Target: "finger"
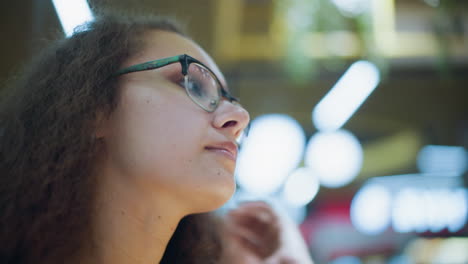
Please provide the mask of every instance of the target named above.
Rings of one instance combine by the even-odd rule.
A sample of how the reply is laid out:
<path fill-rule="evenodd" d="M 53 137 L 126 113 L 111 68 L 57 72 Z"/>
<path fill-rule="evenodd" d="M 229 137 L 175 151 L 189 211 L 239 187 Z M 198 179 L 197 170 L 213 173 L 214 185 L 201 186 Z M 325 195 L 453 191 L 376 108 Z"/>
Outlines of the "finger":
<path fill-rule="evenodd" d="M 261 259 L 264 259 L 272 255 L 276 250 L 277 246 L 270 241 L 266 240 L 258 240 L 258 236 L 252 236 L 251 233 L 240 230 L 232 234 L 232 238 L 242 247 Z"/>
<path fill-rule="evenodd" d="M 228 214 L 229 220 L 234 224 L 248 228 L 255 232 L 262 233 L 274 231 L 279 232 L 279 219 L 269 211 L 264 210 L 248 211 L 242 211 L 234 211 Z"/>
<path fill-rule="evenodd" d="M 236 213 L 231 213 L 226 220 L 226 225 L 230 230 L 231 235 L 236 237 L 245 244 L 244 246 L 248 248 L 255 254 L 263 258 L 272 254 L 276 251 L 280 244 L 280 230 L 278 221 L 268 213 L 268 216 L 261 216 L 266 212 L 257 212 L 251 213 L 240 212 Z"/>

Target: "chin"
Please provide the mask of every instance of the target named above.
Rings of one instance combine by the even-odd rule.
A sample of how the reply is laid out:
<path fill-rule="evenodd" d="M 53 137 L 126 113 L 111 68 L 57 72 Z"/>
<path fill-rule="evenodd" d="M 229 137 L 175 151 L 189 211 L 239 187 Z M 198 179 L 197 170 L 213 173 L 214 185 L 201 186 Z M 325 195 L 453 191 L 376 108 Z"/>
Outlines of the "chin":
<path fill-rule="evenodd" d="M 225 184 L 226 185 L 214 187 L 205 194 L 207 195 L 203 195 L 204 197 L 200 202 L 198 211 L 193 213 L 202 213 L 216 210 L 223 206 L 227 202 L 229 201 L 235 192 L 236 188 L 236 184 L 233 180 L 229 185 Z"/>

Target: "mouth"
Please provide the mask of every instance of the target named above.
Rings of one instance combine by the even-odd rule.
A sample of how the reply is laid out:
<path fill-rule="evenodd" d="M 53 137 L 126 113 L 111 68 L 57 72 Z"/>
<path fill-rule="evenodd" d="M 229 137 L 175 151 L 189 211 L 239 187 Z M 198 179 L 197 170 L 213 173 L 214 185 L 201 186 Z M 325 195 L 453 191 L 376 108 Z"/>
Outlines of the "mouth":
<path fill-rule="evenodd" d="M 231 160 L 236 161 L 237 157 L 238 150 L 238 146 L 232 142 L 220 142 L 220 143 L 207 146 L 205 149 L 216 153 L 222 155 Z"/>

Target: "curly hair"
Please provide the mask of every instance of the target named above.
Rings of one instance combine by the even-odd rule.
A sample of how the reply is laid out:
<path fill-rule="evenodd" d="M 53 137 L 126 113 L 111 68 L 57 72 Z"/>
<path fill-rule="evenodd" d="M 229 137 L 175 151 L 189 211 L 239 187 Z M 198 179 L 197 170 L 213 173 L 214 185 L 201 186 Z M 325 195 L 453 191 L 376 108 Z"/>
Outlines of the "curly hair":
<path fill-rule="evenodd" d="M 171 239 L 168 244 L 160 263 L 161 264 L 171 264 L 175 263 L 182 264 L 213 264 L 220 263 L 221 257 L 223 253 L 223 249 L 221 234 L 222 219 L 213 212 L 205 213 L 190 215 L 183 218 L 178 225 Z"/>
<path fill-rule="evenodd" d="M 57 40 L 42 52 L 41 56 L 31 62 L 15 83 L 3 89 L 0 101 L 0 263 L 65 263 L 67 259 L 77 253 L 90 236 L 90 213 L 95 197 L 94 161 L 99 154 L 99 142 L 94 136 L 98 114 L 109 115 L 116 106 L 118 94 L 116 78 L 110 78 L 119 68 L 125 60 L 136 53 L 143 45 L 142 34 L 149 30 L 160 30 L 174 32 L 184 35 L 177 25 L 164 18 L 152 17 L 138 18 L 104 14 L 84 26 L 71 37 Z"/>

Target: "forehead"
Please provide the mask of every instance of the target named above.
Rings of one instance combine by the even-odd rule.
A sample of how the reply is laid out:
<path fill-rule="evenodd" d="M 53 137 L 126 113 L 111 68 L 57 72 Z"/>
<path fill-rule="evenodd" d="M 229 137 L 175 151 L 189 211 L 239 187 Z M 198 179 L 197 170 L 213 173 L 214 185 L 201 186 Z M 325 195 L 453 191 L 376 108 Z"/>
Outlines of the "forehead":
<path fill-rule="evenodd" d="M 145 32 L 143 38 L 144 44 L 142 50 L 125 62 L 123 66 L 126 67 L 148 61 L 184 54 L 190 55 L 207 66 L 217 75 L 224 87 L 226 84 L 224 77 L 218 67 L 210 56 L 197 44 L 193 41 L 187 38 L 182 36 L 177 33 L 157 30 Z"/>

